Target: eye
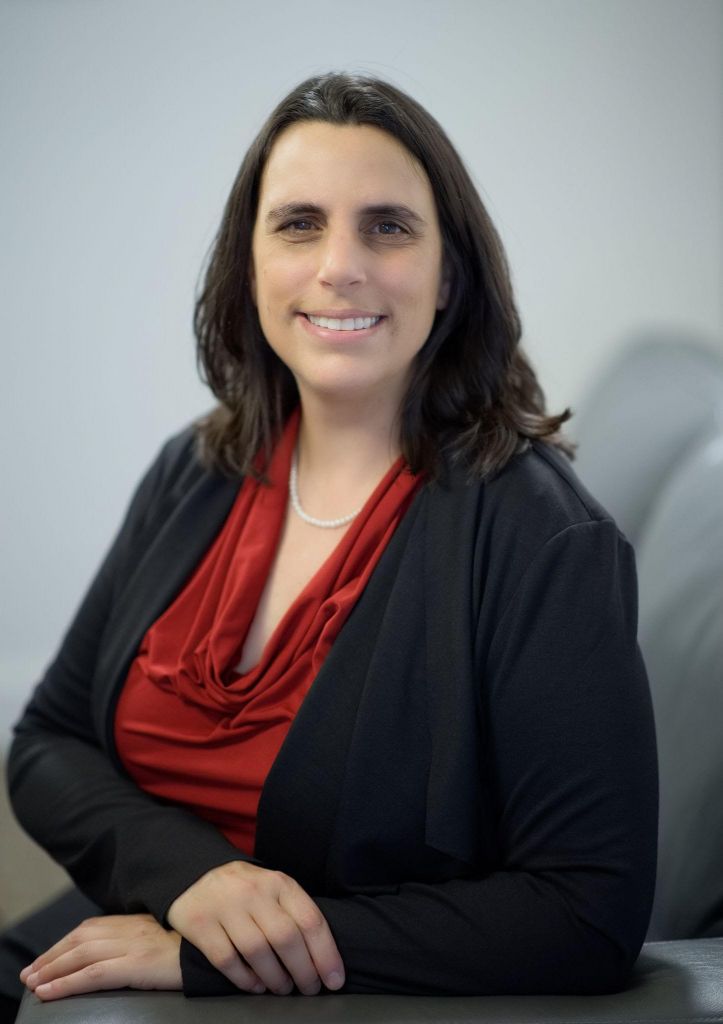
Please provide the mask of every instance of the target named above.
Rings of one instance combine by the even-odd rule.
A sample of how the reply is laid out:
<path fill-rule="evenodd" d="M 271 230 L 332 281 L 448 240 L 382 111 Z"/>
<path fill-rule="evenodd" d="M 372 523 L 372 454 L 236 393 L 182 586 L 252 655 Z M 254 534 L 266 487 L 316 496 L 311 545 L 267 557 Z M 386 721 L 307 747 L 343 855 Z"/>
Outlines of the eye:
<path fill-rule="evenodd" d="M 294 233 L 306 233 L 316 227 L 310 220 L 300 219 L 298 220 L 288 222 L 279 228 L 280 231 Z"/>
<path fill-rule="evenodd" d="M 408 234 L 408 230 L 398 223 L 391 221 L 385 221 L 376 223 L 372 230 L 377 230 L 377 233 L 387 236 L 401 235 Z"/>

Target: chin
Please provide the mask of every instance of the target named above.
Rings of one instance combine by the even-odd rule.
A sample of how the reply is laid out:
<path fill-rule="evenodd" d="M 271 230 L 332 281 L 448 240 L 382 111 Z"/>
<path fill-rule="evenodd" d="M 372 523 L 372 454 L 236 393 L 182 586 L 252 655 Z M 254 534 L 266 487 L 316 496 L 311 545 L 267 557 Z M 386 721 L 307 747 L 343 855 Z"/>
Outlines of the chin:
<path fill-rule="evenodd" d="M 385 382 L 358 375 L 331 374 L 320 375 L 313 379 L 308 378 L 302 382 L 297 379 L 300 395 L 306 393 L 315 397 L 333 402 L 344 401 L 355 402 L 360 400 L 371 401 L 378 401 L 390 387 Z"/>

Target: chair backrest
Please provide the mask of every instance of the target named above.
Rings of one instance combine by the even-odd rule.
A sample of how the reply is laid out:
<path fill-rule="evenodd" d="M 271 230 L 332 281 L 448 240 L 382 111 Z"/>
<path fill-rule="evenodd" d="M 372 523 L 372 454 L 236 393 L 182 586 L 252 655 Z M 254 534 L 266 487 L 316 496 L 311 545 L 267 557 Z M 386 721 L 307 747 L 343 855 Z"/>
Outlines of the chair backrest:
<path fill-rule="evenodd" d="M 581 406 L 575 435 L 580 445 L 576 469 L 590 489 L 609 510 L 636 548 L 640 591 L 639 638 L 649 675 L 656 720 L 660 774 L 659 870 L 649 939 L 679 939 L 723 934 L 723 354 L 682 339 L 660 343 L 648 338 L 622 352 L 596 385 L 588 401 Z"/>
<path fill-rule="evenodd" d="M 723 356 L 692 337 L 644 337 L 622 350 L 594 385 L 571 424 L 571 433 L 580 446 L 574 467 L 594 495 L 611 511 L 622 530 L 634 545 L 666 479 L 688 449 L 710 428 L 715 410 L 723 394 Z"/>
<path fill-rule="evenodd" d="M 723 935 L 723 406 L 718 428 L 703 440 L 669 479 L 641 536 L 638 555 L 640 598 L 640 641 L 652 686 L 658 740 L 660 775 L 660 817 L 658 879 L 649 937 L 660 939 Z"/>

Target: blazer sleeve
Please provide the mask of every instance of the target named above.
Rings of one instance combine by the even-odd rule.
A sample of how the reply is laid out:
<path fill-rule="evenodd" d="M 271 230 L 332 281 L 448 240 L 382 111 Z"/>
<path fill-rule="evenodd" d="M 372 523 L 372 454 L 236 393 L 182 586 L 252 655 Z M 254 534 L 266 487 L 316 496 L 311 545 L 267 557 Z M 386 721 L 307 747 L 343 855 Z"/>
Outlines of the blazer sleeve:
<path fill-rule="evenodd" d="M 657 763 L 652 710 L 645 671 L 637 645 L 637 586 L 632 549 L 611 520 L 575 523 L 549 539 L 530 562 L 506 607 L 498 609 L 480 680 L 482 725 L 488 747 L 484 771 L 493 786 L 499 862 L 494 871 L 438 883 L 408 882 L 380 895 L 315 896 L 344 959 L 347 975 L 345 991 L 357 993 L 476 994 L 605 993 L 623 987 L 642 944 L 650 915 L 655 877 L 657 822 Z M 181 953 L 187 995 L 232 991 L 196 951 L 186 943 Z"/>
<path fill-rule="evenodd" d="M 9 793 L 16 816 L 25 830 L 59 862 L 85 894 L 109 912 L 149 911 L 162 922 L 171 902 L 211 867 L 233 860 L 248 859 L 215 828 L 191 813 L 148 796 L 118 768 L 101 742 L 94 721 L 92 683 L 97 659 L 115 599 L 167 511 L 174 476 L 186 461 L 189 432 L 168 442 L 137 487 L 122 524 L 82 602 L 53 660 L 16 726 L 8 764 Z"/>

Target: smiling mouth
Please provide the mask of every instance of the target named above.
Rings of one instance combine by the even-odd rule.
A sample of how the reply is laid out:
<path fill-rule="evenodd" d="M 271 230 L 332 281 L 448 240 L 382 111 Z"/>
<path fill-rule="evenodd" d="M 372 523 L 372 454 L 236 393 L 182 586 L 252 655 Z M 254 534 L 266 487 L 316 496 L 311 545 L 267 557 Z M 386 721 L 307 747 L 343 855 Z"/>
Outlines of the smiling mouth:
<path fill-rule="evenodd" d="M 303 314 L 309 322 L 318 327 L 339 331 L 351 331 L 368 329 L 374 326 L 382 320 L 383 316 L 378 316 L 347 318 L 342 319 L 320 316 L 314 316 L 307 314 Z"/>

